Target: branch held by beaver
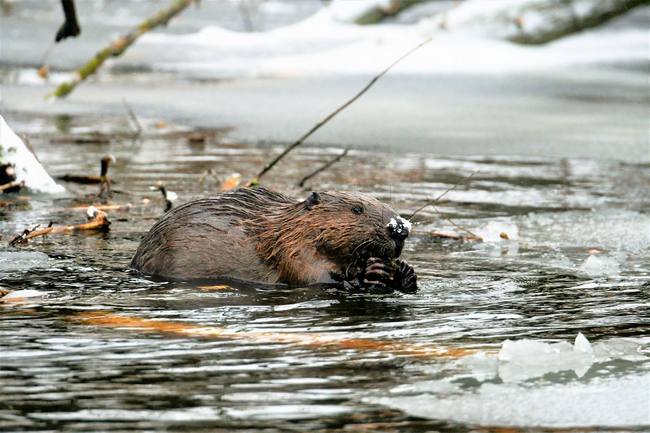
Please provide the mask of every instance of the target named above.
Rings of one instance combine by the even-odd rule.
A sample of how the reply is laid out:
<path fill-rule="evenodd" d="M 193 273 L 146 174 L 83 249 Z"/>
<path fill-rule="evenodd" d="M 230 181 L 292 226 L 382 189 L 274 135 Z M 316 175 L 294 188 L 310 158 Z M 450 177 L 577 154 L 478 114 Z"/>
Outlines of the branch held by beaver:
<path fill-rule="evenodd" d="M 144 237 L 131 263 L 131 267 L 143 273 L 167 278 L 190 279 L 213 279 L 224 278 L 273 284 L 287 284 L 293 286 L 327 284 L 342 286 L 356 291 L 391 292 L 395 290 L 411 293 L 417 291 L 417 279 L 414 269 L 399 257 L 410 231 L 410 223 L 401 217 L 391 208 L 367 194 L 347 192 L 313 192 L 303 201 L 263 188 L 253 188 L 242 188 L 213 197 L 189 202 L 166 213 Z"/>

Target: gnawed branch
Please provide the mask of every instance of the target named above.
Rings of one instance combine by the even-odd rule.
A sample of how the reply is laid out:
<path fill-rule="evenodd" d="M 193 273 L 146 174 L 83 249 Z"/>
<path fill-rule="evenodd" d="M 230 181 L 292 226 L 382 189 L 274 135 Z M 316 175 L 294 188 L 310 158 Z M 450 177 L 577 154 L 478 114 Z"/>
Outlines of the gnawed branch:
<path fill-rule="evenodd" d="M 105 212 L 104 212 L 92 206 L 87 209 L 88 222 L 82 224 L 59 226 L 53 226 L 51 222 L 47 227 L 41 228 L 37 225 L 31 228 L 26 229 L 20 234 L 10 240 L 9 245 L 23 244 L 34 238 L 54 234 L 69 234 L 81 231 L 108 231 L 111 224 Z"/>
<path fill-rule="evenodd" d="M 484 36 L 500 38 L 523 44 L 543 44 L 586 29 L 598 26 L 639 6 L 650 4 L 650 0 L 529 0 L 498 2 L 487 2 L 483 0 L 467 0 L 447 12 L 435 17 L 434 25 L 445 31 L 479 34 Z"/>
<path fill-rule="evenodd" d="M 391 0 L 387 2 L 375 2 L 364 9 L 360 9 L 356 15 L 350 17 L 345 21 L 350 21 L 356 24 L 364 25 L 375 24 L 380 22 L 387 18 L 394 17 L 406 9 L 419 3 L 425 2 L 427 0 Z M 334 14 L 336 15 L 336 10 L 333 10 Z M 329 7 L 336 6 L 336 4 Z"/>

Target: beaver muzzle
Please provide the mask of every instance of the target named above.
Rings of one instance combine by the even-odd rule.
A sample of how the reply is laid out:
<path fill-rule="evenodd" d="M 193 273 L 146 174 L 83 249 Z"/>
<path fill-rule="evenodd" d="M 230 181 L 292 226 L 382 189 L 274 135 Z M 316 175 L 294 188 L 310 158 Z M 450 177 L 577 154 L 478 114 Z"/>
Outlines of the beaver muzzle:
<path fill-rule="evenodd" d="M 387 229 L 390 239 L 394 242 L 395 246 L 394 248 L 393 257 L 396 258 L 400 256 L 403 248 L 405 239 L 408 237 L 412 226 L 411 225 L 410 221 L 399 216 L 391 219 L 387 225 Z"/>
<path fill-rule="evenodd" d="M 410 221 L 399 216 L 395 218 L 391 218 L 390 222 L 386 225 L 391 238 L 397 241 L 404 241 L 408 236 L 410 232 L 412 226 Z"/>

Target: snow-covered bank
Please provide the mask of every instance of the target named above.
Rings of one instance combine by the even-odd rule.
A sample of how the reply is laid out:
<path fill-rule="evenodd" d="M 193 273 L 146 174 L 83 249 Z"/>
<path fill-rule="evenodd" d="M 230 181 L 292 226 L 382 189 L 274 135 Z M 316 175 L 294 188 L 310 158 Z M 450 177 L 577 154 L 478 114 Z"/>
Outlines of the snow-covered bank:
<path fill-rule="evenodd" d="M 64 188 L 56 183 L 48 174 L 34 155 L 7 124 L 0 114 L 0 163 L 14 164 L 16 180 L 24 182 L 26 187 L 36 192 L 51 193 L 60 193 L 64 191 Z"/>
<path fill-rule="evenodd" d="M 240 33 L 209 25 L 197 33 L 185 35 L 150 34 L 142 38 L 142 46 L 134 58 L 144 54 L 144 50 L 157 50 L 166 47 L 181 57 L 172 59 L 153 60 L 153 69 L 202 73 L 214 76 L 238 77 L 335 74 L 371 74 L 429 36 L 433 36 L 433 41 L 397 67 L 395 72 L 410 74 L 438 74 L 471 73 L 505 74 L 529 71 L 533 72 L 589 64 L 614 64 L 646 61 L 648 49 L 647 31 L 643 29 L 612 29 L 608 26 L 574 35 L 544 46 L 523 46 L 490 37 L 472 27 L 464 31 L 451 32 L 439 29 L 432 18 L 424 18 L 414 25 L 383 24 L 367 26 L 345 23 L 331 10 L 327 8 L 296 24 L 266 32 Z M 634 13 L 647 14 L 647 8 L 641 8 Z"/>

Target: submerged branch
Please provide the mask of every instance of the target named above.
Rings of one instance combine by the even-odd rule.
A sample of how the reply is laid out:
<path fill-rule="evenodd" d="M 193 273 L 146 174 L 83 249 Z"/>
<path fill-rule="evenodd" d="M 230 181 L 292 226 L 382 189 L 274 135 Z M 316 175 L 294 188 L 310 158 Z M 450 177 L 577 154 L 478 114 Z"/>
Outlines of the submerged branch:
<path fill-rule="evenodd" d="M 352 349 L 367 352 L 387 353 L 397 356 L 427 358 L 439 358 L 448 359 L 459 358 L 477 353 L 474 349 L 456 348 L 433 345 L 397 341 L 339 337 L 315 333 L 290 332 L 250 331 L 238 331 L 225 327 L 200 325 L 176 321 L 169 321 L 146 319 L 134 316 L 118 315 L 105 311 L 92 311 L 71 315 L 69 319 L 89 325 L 113 328 L 127 329 L 139 332 L 150 332 L 168 334 L 186 337 L 203 338 L 228 339 L 252 342 L 272 342 L 278 344 L 287 344 L 332 351 Z"/>
<path fill-rule="evenodd" d="M 132 124 L 135 129 L 135 138 L 136 138 L 140 137 L 143 131 L 142 125 L 134 112 L 132 108 L 126 99 L 127 98 L 122 98 L 123 105 L 124 105 L 126 109 Z"/>

